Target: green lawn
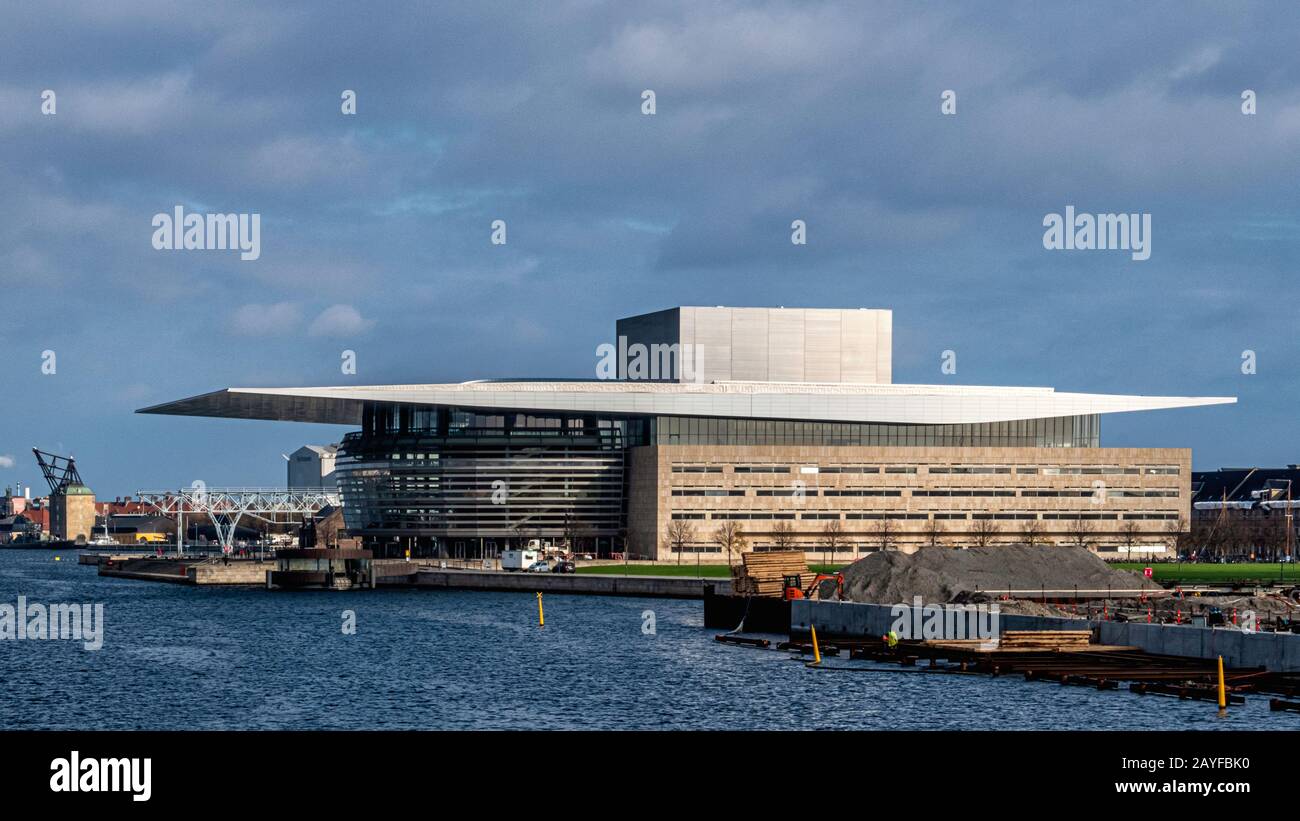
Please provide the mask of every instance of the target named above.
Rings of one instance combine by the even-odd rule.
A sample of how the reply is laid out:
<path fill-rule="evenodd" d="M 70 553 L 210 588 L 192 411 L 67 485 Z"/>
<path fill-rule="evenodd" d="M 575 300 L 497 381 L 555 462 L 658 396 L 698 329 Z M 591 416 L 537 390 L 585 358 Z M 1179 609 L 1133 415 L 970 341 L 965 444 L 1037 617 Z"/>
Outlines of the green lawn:
<path fill-rule="evenodd" d="M 721 578 L 730 578 L 729 568 L 725 565 L 697 565 L 684 563 L 680 565 L 670 564 L 653 565 L 641 564 L 618 564 L 578 567 L 577 572 L 583 574 L 666 576 Z"/>
<path fill-rule="evenodd" d="M 1174 581 L 1188 583 L 1225 583 L 1237 581 L 1276 581 L 1280 579 L 1293 582 L 1300 582 L 1300 567 L 1275 563 L 1248 563 L 1226 564 L 1157 562 L 1148 564 L 1140 562 L 1119 562 L 1112 566 L 1141 572 L 1147 565 L 1152 567 L 1155 581 Z"/>
<path fill-rule="evenodd" d="M 618 564 L 591 566 L 581 566 L 577 569 L 578 573 L 614 575 L 677 576 L 683 577 L 730 578 L 729 566 L 723 565 L 697 565 L 686 563 L 680 565 L 672 564 L 658 564 L 654 565 L 640 564 Z M 811 565 L 810 570 L 815 573 L 824 572 L 833 572 L 841 566 Z"/>

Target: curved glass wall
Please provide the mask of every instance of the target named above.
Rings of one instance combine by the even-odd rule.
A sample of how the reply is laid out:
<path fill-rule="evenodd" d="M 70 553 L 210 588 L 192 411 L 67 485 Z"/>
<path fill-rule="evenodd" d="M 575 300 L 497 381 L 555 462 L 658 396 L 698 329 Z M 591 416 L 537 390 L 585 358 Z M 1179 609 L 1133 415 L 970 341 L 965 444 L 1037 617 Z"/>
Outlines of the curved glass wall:
<path fill-rule="evenodd" d="M 365 409 L 362 431 L 345 436 L 336 463 L 336 476 L 343 498 L 346 527 L 385 555 L 402 555 L 408 547 L 416 555 L 462 558 L 491 557 L 508 547 L 525 545 L 530 539 L 571 544 L 577 550 L 606 553 L 624 529 L 624 451 L 630 443 L 645 443 L 646 422 L 575 414 L 480 413 L 474 411 L 403 406 L 373 406 Z"/>

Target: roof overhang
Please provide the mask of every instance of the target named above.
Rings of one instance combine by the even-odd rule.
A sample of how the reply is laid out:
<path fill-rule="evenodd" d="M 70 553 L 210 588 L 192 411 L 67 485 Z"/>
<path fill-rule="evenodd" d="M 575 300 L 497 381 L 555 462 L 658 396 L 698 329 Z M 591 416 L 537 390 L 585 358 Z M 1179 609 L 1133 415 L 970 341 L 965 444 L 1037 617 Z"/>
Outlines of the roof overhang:
<path fill-rule="evenodd" d="M 231 388 L 137 410 L 141 413 L 322 423 L 360 426 L 363 405 L 375 402 L 529 412 L 590 412 L 614 415 L 656 415 L 910 424 L 971 424 L 1054 417 L 1168 409 L 1236 403 L 1236 397 L 1182 397 L 1069 393 L 1047 388 L 865 384 L 826 384 L 753 382 L 671 383 L 612 381 L 478 381 L 464 383 L 351 387 Z"/>

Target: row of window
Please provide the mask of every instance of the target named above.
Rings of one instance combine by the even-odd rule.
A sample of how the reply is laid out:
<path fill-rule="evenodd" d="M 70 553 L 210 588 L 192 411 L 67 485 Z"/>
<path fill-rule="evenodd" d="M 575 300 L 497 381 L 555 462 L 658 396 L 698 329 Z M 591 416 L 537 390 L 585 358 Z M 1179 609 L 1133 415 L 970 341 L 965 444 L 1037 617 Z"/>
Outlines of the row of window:
<path fill-rule="evenodd" d="M 710 513 L 698 512 L 673 512 L 671 518 L 675 520 L 702 520 L 725 521 L 748 520 L 841 520 L 841 514 L 844 520 L 930 520 L 931 513 L 904 513 L 896 512 L 868 513 L 854 512 L 850 513 L 826 512 L 796 514 L 788 513 L 715 511 Z M 933 513 L 933 520 L 1035 520 L 1119 520 L 1122 516 L 1112 513 L 1033 513 L 1029 512 L 1013 513 Z M 1173 512 L 1155 513 L 1124 513 L 1123 520 L 1177 520 L 1180 514 Z"/>
<path fill-rule="evenodd" d="M 1179 466 L 1139 466 L 1123 467 L 1112 465 L 1033 466 L 950 466 L 930 465 L 925 468 L 930 475 L 1011 475 L 1013 471 L 1017 475 L 1180 475 Z M 807 474 L 881 474 L 917 474 L 918 466 L 878 466 L 869 465 L 851 466 L 837 465 L 833 466 L 799 465 L 799 472 Z M 732 465 L 732 472 L 740 474 L 790 474 L 793 466 L 767 464 Z M 672 464 L 672 473 L 724 473 L 722 465 Z"/>
<path fill-rule="evenodd" d="M 857 555 L 878 552 L 880 543 L 872 541 L 847 541 L 833 548 L 826 547 L 817 541 L 807 541 L 796 544 L 796 549 L 801 549 L 808 552 Z M 706 543 L 684 544 L 680 549 L 674 545 L 669 548 L 671 553 L 692 554 L 721 554 L 722 548 L 716 544 Z M 1129 546 L 1121 544 L 1099 544 L 1096 548 L 1100 551 L 1120 553 L 1129 551 Z M 754 545 L 753 552 L 758 553 L 790 549 L 788 547 L 758 543 Z M 904 543 L 926 544 L 924 539 L 910 539 Z"/>
<path fill-rule="evenodd" d="M 979 489 L 911 489 L 910 494 L 912 498 L 945 497 L 1013 498 L 1017 496 L 1034 498 L 1100 498 L 1102 489 L 1093 490 L 1031 490 Z M 788 497 L 795 498 L 818 497 L 901 497 L 901 490 L 866 489 L 828 490 L 808 489 L 755 489 L 755 497 Z M 1105 489 L 1105 498 L 1178 498 L 1179 491 L 1171 489 Z M 670 494 L 675 497 L 744 497 L 748 492 L 744 489 L 698 488 L 673 488 Z"/>
<path fill-rule="evenodd" d="M 1014 472 L 1019 475 L 1178 475 L 1181 469 L 1176 466 L 1143 466 L 1123 467 L 1111 465 L 1089 465 L 1085 466 L 1053 466 L 1047 467 L 1015 466 Z M 928 466 L 929 474 L 974 475 L 1006 475 L 1013 473 L 1013 468 L 1005 466 Z"/>

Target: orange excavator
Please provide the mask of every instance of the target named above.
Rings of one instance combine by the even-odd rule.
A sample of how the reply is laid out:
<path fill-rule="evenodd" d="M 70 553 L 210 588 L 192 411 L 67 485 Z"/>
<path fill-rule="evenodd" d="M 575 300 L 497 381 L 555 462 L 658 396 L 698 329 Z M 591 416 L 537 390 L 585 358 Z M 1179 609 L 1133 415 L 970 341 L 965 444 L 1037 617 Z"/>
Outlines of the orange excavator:
<path fill-rule="evenodd" d="M 827 574 L 819 572 L 807 587 L 803 587 L 801 574 L 784 575 L 784 591 L 783 598 L 788 601 L 802 599 L 830 599 L 839 600 L 843 599 L 844 581 L 842 573 Z M 826 581 L 834 584 L 833 592 L 828 591 Z"/>

